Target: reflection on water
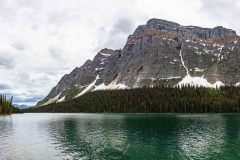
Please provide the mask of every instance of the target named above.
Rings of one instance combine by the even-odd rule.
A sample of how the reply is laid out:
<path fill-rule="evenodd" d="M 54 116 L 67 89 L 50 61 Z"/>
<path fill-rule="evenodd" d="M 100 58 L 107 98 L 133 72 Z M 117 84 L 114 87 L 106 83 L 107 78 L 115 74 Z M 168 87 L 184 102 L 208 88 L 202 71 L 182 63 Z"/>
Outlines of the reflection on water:
<path fill-rule="evenodd" d="M 53 159 L 121 159 L 220 159 L 240 159 L 240 115 L 115 115 L 93 114 L 24 114 L 22 115 L 16 115 L 5 117 L 0 117 L 0 159 L 38 160 Z"/>
<path fill-rule="evenodd" d="M 127 144 L 126 139 L 127 141 L 124 125 L 124 121 L 118 118 L 118 120 L 110 119 L 104 119 L 104 117 L 100 115 L 95 115 L 94 117 L 90 116 L 76 117 L 74 116 L 66 121 L 67 120 L 52 122 L 45 128 L 49 133 L 51 137 L 53 137 L 57 144 L 62 144 L 58 148 L 63 154 L 67 155 L 71 155 L 71 157 L 76 158 L 83 157 L 93 159 L 100 159 L 100 158 L 104 159 L 108 158 L 109 159 L 121 158 L 123 154 Z"/>
<path fill-rule="evenodd" d="M 184 156 L 185 156 L 189 159 L 193 157 L 199 158 L 214 157 L 215 154 L 221 154 L 221 148 L 223 147 L 225 136 L 225 122 L 223 118 L 221 117 L 213 118 L 209 119 L 202 117 L 198 117 L 200 118 L 188 118 L 188 121 L 183 125 L 182 125 L 180 130 L 179 131 L 179 146 L 180 146 Z M 188 126 L 187 128 L 183 126 Z"/>

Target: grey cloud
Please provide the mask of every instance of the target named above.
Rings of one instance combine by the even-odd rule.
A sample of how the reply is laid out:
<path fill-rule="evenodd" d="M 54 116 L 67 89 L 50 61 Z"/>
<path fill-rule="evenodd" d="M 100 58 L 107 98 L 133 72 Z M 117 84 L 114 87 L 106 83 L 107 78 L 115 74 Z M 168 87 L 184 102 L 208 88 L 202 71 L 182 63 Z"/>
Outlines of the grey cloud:
<path fill-rule="evenodd" d="M 14 42 L 14 44 L 13 42 L 11 46 L 16 49 L 21 51 L 25 50 L 25 45 L 19 42 Z"/>
<path fill-rule="evenodd" d="M 51 81 L 48 76 L 49 75 L 54 75 L 53 73 L 51 74 L 46 74 L 45 72 L 45 75 L 38 78 L 32 79 L 30 79 L 29 75 L 23 72 L 19 72 L 18 75 L 17 83 L 24 85 L 24 84 L 28 86 L 40 86 L 45 85 Z"/>
<path fill-rule="evenodd" d="M 122 33 L 129 34 L 132 30 L 134 26 L 133 24 L 133 20 L 128 18 L 122 18 L 118 20 L 113 26 L 114 29 L 113 29 L 111 33 L 114 34 L 120 34 Z"/>
<path fill-rule="evenodd" d="M 23 98 L 16 96 L 17 97 L 13 97 L 14 104 L 15 103 L 24 103 L 33 102 L 37 102 L 43 99 L 44 96 L 37 96 L 31 97 Z"/>
<path fill-rule="evenodd" d="M 29 82 L 30 84 L 34 84 L 36 86 L 43 86 L 49 83 L 50 81 L 51 83 L 51 78 L 50 80 L 48 76 L 43 76 L 41 77 L 40 77 L 36 79 L 34 79 Z"/>
<path fill-rule="evenodd" d="M 64 60 L 62 56 L 61 55 L 62 52 L 58 49 L 56 48 L 50 47 L 48 50 L 50 54 L 53 59 L 59 61 L 63 61 Z"/>
<path fill-rule="evenodd" d="M 223 12 L 223 7 L 225 11 L 231 8 L 235 7 L 236 1 L 234 0 L 202 0 L 202 7 L 207 10 L 212 11 L 214 11 L 211 9 L 215 9 Z"/>
<path fill-rule="evenodd" d="M 233 29 L 237 30 L 239 33 L 239 24 L 235 21 L 239 18 L 240 14 L 239 10 L 240 4 L 240 2 L 235 0 L 201 0 L 202 3 L 201 10 L 203 13 L 209 15 L 207 16 L 211 18 L 214 20 L 220 25 Z"/>
<path fill-rule="evenodd" d="M 22 72 L 18 74 L 18 82 L 21 83 L 26 83 L 30 81 L 29 75 L 26 73 Z"/>
<path fill-rule="evenodd" d="M 0 68 L 9 69 L 10 69 L 14 68 L 15 64 L 14 63 L 14 58 L 10 56 L 8 56 L 8 53 L 1 53 L 0 51 Z"/>
<path fill-rule="evenodd" d="M 57 76 L 57 75 L 62 73 L 62 74 L 66 72 L 70 72 L 72 69 L 72 67 L 67 67 L 63 65 L 59 66 L 61 65 L 57 66 L 47 67 L 49 66 L 44 67 L 44 66 L 35 70 L 37 73 L 44 73 L 46 75 Z"/>
<path fill-rule="evenodd" d="M 6 93 L 3 93 L 9 98 L 13 96 L 13 103 L 19 104 L 17 103 L 24 103 L 22 104 L 27 103 L 25 104 L 31 103 L 35 103 L 43 99 L 44 95 L 35 95 L 19 94 L 14 93 L 16 94 L 14 94 L 10 92 Z"/>
<path fill-rule="evenodd" d="M 230 16 L 239 15 L 239 8 L 238 10 L 236 3 L 238 3 L 234 0 L 202 0 L 202 9 L 204 12 L 211 13 L 211 16 L 222 19 L 224 22 L 225 18 L 226 17 L 233 18 L 235 18 Z"/>
<path fill-rule="evenodd" d="M 131 34 L 134 30 L 134 20 L 128 17 L 123 17 L 125 18 L 119 18 L 116 23 L 114 23 L 112 28 L 113 28 L 110 32 L 106 34 L 107 36 L 108 37 L 104 39 L 104 38 L 101 39 L 98 46 L 96 47 L 94 51 L 97 52 L 102 49 L 104 48 L 117 49 L 122 48 L 124 44 L 125 40 L 126 42 L 126 37 Z M 101 31 L 105 31 L 105 29 L 104 28 L 100 28 Z"/>
<path fill-rule="evenodd" d="M 11 88 L 9 85 L 5 84 L 0 84 L 0 90 L 12 89 Z"/>

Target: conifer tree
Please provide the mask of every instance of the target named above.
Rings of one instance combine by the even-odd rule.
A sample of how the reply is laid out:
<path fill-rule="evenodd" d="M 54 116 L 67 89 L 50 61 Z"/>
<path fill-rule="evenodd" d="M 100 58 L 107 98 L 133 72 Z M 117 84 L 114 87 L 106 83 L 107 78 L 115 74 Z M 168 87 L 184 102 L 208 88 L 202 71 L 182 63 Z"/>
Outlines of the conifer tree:
<path fill-rule="evenodd" d="M 26 110 L 26 112 L 77 112 L 100 113 L 108 112 L 109 113 L 233 113 L 240 112 L 240 87 L 229 87 L 229 86 L 217 88 L 210 88 L 185 86 L 181 87 L 169 87 L 159 86 L 161 87 L 149 88 L 140 88 L 124 90 L 98 91 L 87 93 L 80 97 L 72 100 L 60 103 L 50 104 L 50 105 L 33 108 Z"/>
<path fill-rule="evenodd" d="M 13 107 L 12 103 L 13 97 L 12 97 L 9 99 L 7 99 L 6 95 L 4 95 L 0 94 L 0 114 L 11 114 L 13 109 Z"/>

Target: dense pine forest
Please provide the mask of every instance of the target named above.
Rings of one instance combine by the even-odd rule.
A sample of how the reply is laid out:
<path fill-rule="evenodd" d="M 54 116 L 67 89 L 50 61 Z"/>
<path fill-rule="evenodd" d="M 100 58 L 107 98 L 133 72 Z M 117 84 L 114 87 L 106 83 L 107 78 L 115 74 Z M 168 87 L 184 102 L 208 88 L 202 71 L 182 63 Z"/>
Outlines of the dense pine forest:
<path fill-rule="evenodd" d="M 13 107 L 12 102 L 12 97 L 9 99 L 7 99 L 6 95 L 4 95 L 0 94 L 0 115 L 9 115 L 13 113 L 21 113 L 21 110 L 17 108 Z"/>
<path fill-rule="evenodd" d="M 217 89 L 200 87 L 198 88 L 186 86 L 181 88 L 164 87 L 148 88 L 141 88 L 125 90 L 97 91 L 88 93 L 76 99 L 60 103 L 52 104 L 45 106 L 38 107 L 32 108 L 24 111 L 28 112 L 49 112 L 66 113 L 64 112 L 73 113 L 85 112 L 90 113 L 236 113 L 240 112 L 240 87 L 222 87 Z"/>

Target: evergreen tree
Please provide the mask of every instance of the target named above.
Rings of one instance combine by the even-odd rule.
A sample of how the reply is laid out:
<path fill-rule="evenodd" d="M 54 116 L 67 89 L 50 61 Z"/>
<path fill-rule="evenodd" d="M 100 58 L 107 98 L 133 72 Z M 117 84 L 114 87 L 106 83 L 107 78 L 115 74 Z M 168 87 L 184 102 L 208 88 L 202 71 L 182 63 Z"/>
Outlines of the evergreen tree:
<path fill-rule="evenodd" d="M 35 108 L 30 108 L 24 112 L 68 112 L 77 113 L 81 112 L 94 113 L 162 113 L 235 113 L 240 112 L 240 87 L 235 87 L 229 86 L 217 88 L 191 87 L 192 86 L 174 87 L 169 87 L 159 86 L 161 87 L 149 88 L 140 88 L 125 90 L 98 91 L 87 93 L 80 97 L 66 102 L 52 104 Z"/>
<path fill-rule="evenodd" d="M 11 114 L 12 112 L 13 107 L 12 102 L 12 98 L 13 100 L 12 96 L 9 100 L 5 97 L 7 96 L 5 95 L 0 94 L 0 114 Z"/>

